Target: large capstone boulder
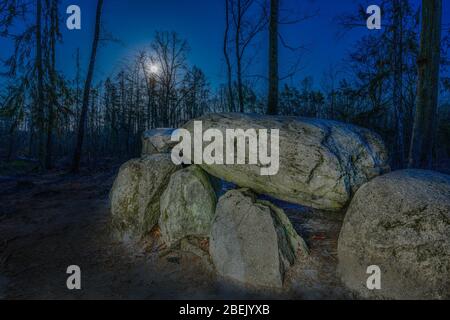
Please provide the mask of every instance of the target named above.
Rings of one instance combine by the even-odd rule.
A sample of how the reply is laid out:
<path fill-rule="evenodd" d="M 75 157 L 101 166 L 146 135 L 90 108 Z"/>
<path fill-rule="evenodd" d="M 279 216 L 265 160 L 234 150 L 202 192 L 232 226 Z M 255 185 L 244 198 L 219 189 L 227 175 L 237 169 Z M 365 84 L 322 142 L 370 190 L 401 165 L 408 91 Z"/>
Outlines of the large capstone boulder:
<path fill-rule="evenodd" d="M 425 299 L 450 298 L 450 176 L 429 171 L 413 170 L 406 170 L 395 172 L 376 178 L 359 189 L 351 203 L 345 218 L 338 245 L 339 271 L 345 284 L 363 297 L 370 298 L 405 299 Z M 376 276 L 377 269 L 368 270 L 368 266 L 377 266 L 381 272 L 381 290 L 369 290 L 367 285 L 368 278 L 372 275 Z M 376 288 L 376 278 L 370 278 L 369 287 Z"/>
<path fill-rule="evenodd" d="M 155 154 L 162 153 L 169 153 L 174 145 L 174 144 L 171 140 L 171 136 L 175 129 L 165 128 L 157 128 L 159 129 L 154 129 L 146 131 L 142 134 L 142 156 Z"/>
<path fill-rule="evenodd" d="M 157 224 L 160 214 L 160 198 L 162 194 L 169 182 L 171 174 L 182 167 L 174 165 L 169 154 L 156 154 L 158 155 L 146 156 L 140 159 L 134 159 L 129 161 L 122 166 L 110 192 L 110 198 L 113 226 L 124 235 L 136 237 L 140 237 L 151 230 Z"/>
<path fill-rule="evenodd" d="M 161 197 L 161 215 L 159 220 L 159 224 L 163 241 L 169 246 L 172 246 L 185 237 L 192 236 L 202 238 L 209 237 L 212 222 L 214 217 L 216 204 L 216 195 L 210 183 L 207 173 L 197 166 L 191 166 L 173 174 L 167 187 Z"/>
<path fill-rule="evenodd" d="M 268 202 L 256 200 L 255 195 L 247 189 L 241 190 L 231 190 L 219 199 L 210 237 L 210 253 L 217 272 L 221 275 L 251 285 L 278 288 L 282 287 L 284 274 L 295 261 L 299 255 L 308 255 L 308 250 L 303 240 L 295 231 L 283 210 Z"/>
<path fill-rule="evenodd" d="M 274 175 L 262 175 L 260 159 L 259 155 L 257 164 L 249 164 L 249 153 L 247 149 L 245 164 L 201 164 L 202 168 L 212 175 L 235 184 L 241 187 L 249 188 L 258 193 L 266 194 L 278 199 L 315 208 L 333 211 L 339 211 L 347 205 L 352 195 L 360 186 L 376 176 L 389 171 L 387 151 L 380 137 L 371 131 L 352 125 L 331 121 L 294 117 L 287 117 L 235 114 L 210 114 L 195 120 L 202 122 L 203 132 L 210 128 L 219 129 L 223 136 L 224 146 L 223 155 L 229 154 L 230 150 L 226 149 L 226 129 L 244 129 L 244 134 L 237 132 L 239 137 L 245 137 L 245 129 L 255 129 L 258 141 L 270 140 L 261 136 L 260 129 L 268 129 L 267 136 L 270 137 L 270 129 L 279 129 L 279 172 Z M 188 130 L 194 141 L 194 120 L 187 123 L 184 128 Z M 259 148 L 258 152 L 262 154 L 265 150 Z M 205 148 L 211 142 L 204 142 Z M 270 152 L 272 141 L 267 148 Z"/>

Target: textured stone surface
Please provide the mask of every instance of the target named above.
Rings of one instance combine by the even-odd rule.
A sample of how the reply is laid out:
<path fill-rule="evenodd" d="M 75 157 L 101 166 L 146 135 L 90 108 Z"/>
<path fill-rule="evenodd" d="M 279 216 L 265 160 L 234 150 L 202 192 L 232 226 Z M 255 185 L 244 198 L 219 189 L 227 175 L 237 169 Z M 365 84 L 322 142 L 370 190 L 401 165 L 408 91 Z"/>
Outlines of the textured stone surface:
<path fill-rule="evenodd" d="M 139 237 L 151 230 L 158 221 L 160 214 L 160 197 L 168 184 L 171 174 L 182 167 L 173 165 L 169 154 L 158 154 L 136 159 L 130 160 L 121 167 L 110 193 L 111 210 L 113 219 L 113 226 L 120 231 L 130 235 Z"/>
<path fill-rule="evenodd" d="M 235 114 L 211 114 L 198 119 L 203 122 L 203 130 L 210 128 L 219 129 L 225 135 L 225 129 L 280 129 L 280 170 L 276 176 L 261 176 L 259 165 L 201 165 L 207 172 L 222 179 L 243 187 L 250 188 L 258 193 L 266 194 L 285 201 L 327 210 L 340 210 L 346 205 L 355 191 L 363 184 L 373 178 L 389 170 L 387 152 L 383 143 L 377 135 L 365 129 L 339 122 L 293 117 L 281 117 Z M 193 120 L 184 126 L 193 134 Z"/>
<path fill-rule="evenodd" d="M 395 172 L 376 178 L 359 189 L 351 203 L 345 218 L 338 245 L 339 263 L 339 271 L 345 284 L 364 297 L 375 298 L 410 299 L 423 299 L 450 298 L 450 176 L 429 171 L 413 170 L 405 170 Z M 366 270 L 369 265 L 378 265 L 381 269 L 381 290 L 369 291 L 366 286 L 367 275 Z"/>
<path fill-rule="evenodd" d="M 187 236 L 208 237 L 210 232 L 211 225 L 215 212 L 216 200 L 216 196 L 210 183 L 208 175 L 199 167 L 194 165 L 173 174 L 168 185 L 161 198 L 161 215 L 159 221 L 162 238 L 169 246 L 171 246 Z"/>
<path fill-rule="evenodd" d="M 155 129 L 149 130 L 144 132 L 142 136 L 142 156 L 155 154 L 162 153 L 169 153 L 174 145 L 176 144 L 171 141 L 171 136 L 175 129 L 165 128 Z"/>
<path fill-rule="evenodd" d="M 241 190 L 231 190 L 219 199 L 210 239 L 210 253 L 216 269 L 222 276 L 231 278 L 238 281 L 256 286 L 275 287 L 282 287 L 284 273 L 295 261 L 298 255 L 307 255 L 308 251 L 304 242 L 294 229 L 282 209 L 278 208 L 269 202 L 255 200 L 255 195 L 246 189 Z"/>

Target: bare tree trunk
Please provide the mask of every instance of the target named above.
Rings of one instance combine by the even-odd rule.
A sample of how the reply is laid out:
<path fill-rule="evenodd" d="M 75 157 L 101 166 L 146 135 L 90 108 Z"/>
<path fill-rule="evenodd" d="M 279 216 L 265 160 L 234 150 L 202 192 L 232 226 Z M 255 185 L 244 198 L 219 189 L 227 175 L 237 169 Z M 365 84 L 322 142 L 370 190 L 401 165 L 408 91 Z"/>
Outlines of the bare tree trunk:
<path fill-rule="evenodd" d="M 394 73 L 393 96 L 394 113 L 396 133 L 394 147 L 395 152 L 394 157 L 395 166 L 401 169 L 405 164 L 404 126 L 405 121 L 403 101 L 403 19 L 402 0 L 393 0 L 393 10 L 394 18 L 393 22 L 394 28 L 393 47 L 393 61 Z"/>
<path fill-rule="evenodd" d="M 76 116 L 79 117 L 80 113 L 80 88 L 80 48 L 77 48 L 76 53 L 76 80 L 75 78 L 76 84 Z"/>
<path fill-rule="evenodd" d="M 245 112 L 244 103 L 243 84 L 242 79 L 242 57 L 240 48 L 241 46 L 241 40 L 242 16 L 242 11 L 241 0 L 237 0 L 237 11 L 238 9 L 237 18 L 236 31 L 235 42 L 236 52 L 237 74 L 238 97 L 239 103 L 239 110 L 242 114 Z"/>
<path fill-rule="evenodd" d="M 157 122 L 156 107 L 154 102 L 155 98 L 154 96 L 155 90 L 154 91 L 155 83 L 154 75 L 149 75 L 146 69 L 145 63 L 143 59 L 145 58 L 143 56 L 141 62 L 141 67 L 143 71 L 147 90 L 148 101 L 147 102 L 147 117 L 149 118 L 148 125 L 148 130 L 157 126 Z"/>
<path fill-rule="evenodd" d="M 432 164 L 432 151 L 434 140 L 438 98 L 439 77 L 440 55 L 441 22 L 442 16 L 442 0 L 422 0 L 422 26 L 420 44 L 420 50 L 418 60 L 418 79 L 416 105 L 416 109 L 410 153 L 409 166 L 415 168 L 431 168 Z"/>
<path fill-rule="evenodd" d="M 269 35 L 269 76 L 268 99 L 268 106 L 267 113 L 270 115 L 276 115 L 278 112 L 278 101 L 279 87 L 278 64 L 278 26 L 279 4 L 279 0 L 271 0 L 270 14 Z"/>
<path fill-rule="evenodd" d="M 225 0 L 226 8 L 225 7 L 226 13 L 226 27 L 224 36 L 224 40 L 223 49 L 227 67 L 228 90 L 229 102 L 229 111 L 232 112 L 237 111 L 235 110 L 234 97 L 232 85 L 232 71 L 230 58 L 228 52 L 228 37 L 230 24 L 229 23 L 229 1 L 231 0 Z"/>
<path fill-rule="evenodd" d="M 15 132 L 19 124 L 18 121 L 15 120 L 11 125 L 10 129 L 9 130 L 9 142 L 7 151 L 6 160 L 7 162 L 11 161 L 11 157 L 12 158 L 15 141 Z"/>
<path fill-rule="evenodd" d="M 35 62 L 37 74 L 37 99 L 36 103 L 38 135 L 38 155 L 40 163 L 41 168 L 44 169 L 45 157 L 45 151 L 44 132 L 45 128 L 44 123 L 45 123 L 44 116 L 44 93 L 43 80 L 42 51 L 42 35 L 41 31 L 42 25 L 42 0 L 37 0 L 36 5 L 36 60 Z"/>
<path fill-rule="evenodd" d="M 150 80 L 149 85 L 150 83 L 150 90 L 152 95 L 152 99 L 151 103 L 152 103 L 151 107 L 152 113 L 152 120 L 153 128 L 157 127 L 158 121 L 159 123 L 158 116 L 159 118 L 156 101 L 156 95 L 155 97 L 156 92 L 155 87 L 156 89 L 156 81 L 155 77 L 152 77 Z"/>
<path fill-rule="evenodd" d="M 48 101 L 48 116 L 47 131 L 46 154 L 45 163 L 46 169 L 51 169 L 52 165 L 53 138 L 54 114 L 54 109 L 56 106 L 56 85 L 56 42 L 58 18 L 57 14 L 58 10 L 57 6 L 58 6 L 57 0 L 52 0 L 51 5 L 51 17 L 50 36 L 51 34 L 50 43 L 51 56 L 50 69 L 50 75 L 52 90 L 52 95 L 51 100 L 53 101 Z"/>
<path fill-rule="evenodd" d="M 91 86 L 95 64 L 97 50 L 98 46 L 100 30 L 101 20 L 101 14 L 102 10 L 103 0 L 98 0 L 97 4 L 96 15 L 95 28 L 93 41 L 91 54 L 88 71 L 85 83 L 83 96 L 82 107 L 79 122 L 78 130 L 77 141 L 73 158 L 72 168 L 72 172 L 76 173 L 79 172 L 81 156 L 87 116 Z"/>

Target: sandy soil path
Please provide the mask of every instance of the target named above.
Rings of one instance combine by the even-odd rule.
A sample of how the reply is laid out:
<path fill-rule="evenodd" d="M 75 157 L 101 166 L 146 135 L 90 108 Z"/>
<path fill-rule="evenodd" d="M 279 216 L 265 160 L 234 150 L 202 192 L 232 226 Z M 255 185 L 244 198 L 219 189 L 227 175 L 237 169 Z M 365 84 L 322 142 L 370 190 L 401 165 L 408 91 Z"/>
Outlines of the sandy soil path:
<path fill-rule="evenodd" d="M 150 240 L 135 246 L 126 246 L 112 237 L 109 227 L 109 213 L 108 194 L 117 170 L 74 177 L 60 173 L 23 177 L 0 177 L 0 298 L 7 299 L 205 299 L 287 298 L 302 299 L 321 299 L 350 297 L 342 287 L 336 276 L 336 241 L 342 218 L 339 214 L 331 216 L 283 204 L 295 227 L 310 245 L 312 254 L 310 259 L 295 266 L 286 277 L 285 290 L 275 292 L 261 291 L 239 285 L 217 277 L 209 266 L 201 258 L 186 252 L 175 251 L 163 256 L 156 249 L 157 245 Z M 79 265 L 82 273 L 82 291 L 69 291 L 66 286 L 66 270 L 69 265 Z"/>

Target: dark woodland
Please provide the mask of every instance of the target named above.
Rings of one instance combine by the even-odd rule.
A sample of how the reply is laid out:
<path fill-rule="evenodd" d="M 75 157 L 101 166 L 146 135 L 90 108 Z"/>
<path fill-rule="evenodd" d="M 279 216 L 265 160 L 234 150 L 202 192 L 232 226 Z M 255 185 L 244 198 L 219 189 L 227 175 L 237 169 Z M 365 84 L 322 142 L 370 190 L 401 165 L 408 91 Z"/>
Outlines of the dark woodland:
<path fill-rule="evenodd" d="M 197 299 L 446 299 L 450 298 L 450 0 L 157 0 L 147 1 L 93 0 L 0 0 L 0 299 L 156 299 L 156 307 L 172 312 L 158 300 Z M 196 133 L 197 118 L 218 134 L 249 125 L 223 144 L 223 135 L 194 143 L 180 152 L 179 146 Z M 370 7 L 380 10 L 381 26 L 370 25 Z M 73 7 L 81 9 L 80 28 L 71 28 Z M 175 146 L 173 137 L 181 132 L 187 135 Z M 203 154 L 203 142 L 208 142 L 209 155 Z"/>
<path fill-rule="evenodd" d="M 333 68 L 322 75 L 305 76 L 297 84 L 287 80 L 294 74 L 302 74 L 292 65 L 292 74 L 279 75 L 278 49 L 297 51 L 300 57 L 302 48 L 296 48 L 284 41 L 277 24 L 299 23 L 314 18 L 315 13 L 308 13 L 290 21 L 279 13 L 281 4 L 275 0 L 262 3 L 253 0 L 223 1 L 226 12 L 222 60 L 226 67 L 225 82 L 214 87 L 200 68 L 188 64 L 189 43 L 173 31 L 158 31 L 149 40 L 150 46 L 141 50 L 117 72 L 101 79 L 95 76 L 96 51 L 108 49 L 112 40 L 101 27 L 102 1 L 98 2 L 96 21 L 88 22 L 95 25 L 88 65 L 81 65 L 78 51 L 75 55 L 76 78 L 68 78 L 58 70 L 55 52 L 62 43 L 60 28 L 65 27 L 65 15 L 58 0 L 39 0 L 32 2 L 3 0 L 1 4 L 0 28 L 2 41 L 14 41 L 14 54 L 3 60 L 0 124 L 2 167 L 34 163 L 33 170 L 42 171 L 56 168 L 78 172 L 80 165 L 93 167 L 106 161 L 128 159 L 140 153 L 141 133 L 146 130 L 159 127 L 176 127 L 205 113 L 226 111 L 301 116 L 340 120 L 372 129 L 383 136 L 390 149 L 392 165 L 396 168 L 414 167 L 448 169 L 450 154 L 450 119 L 448 66 L 449 26 L 441 26 L 439 17 L 443 13 L 418 8 L 403 0 L 383 2 L 385 28 L 357 41 L 346 59 L 347 70 L 344 77 L 338 76 Z M 252 55 L 250 46 L 263 33 L 269 36 L 267 59 L 268 70 L 266 90 L 255 89 L 245 67 Z M 342 32 L 364 25 L 366 14 L 362 6 L 359 14 L 352 13 L 335 18 Z M 160 72 L 154 74 L 149 67 L 155 63 L 161 66 Z M 16 21 L 26 22 L 22 31 L 16 32 Z"/>

